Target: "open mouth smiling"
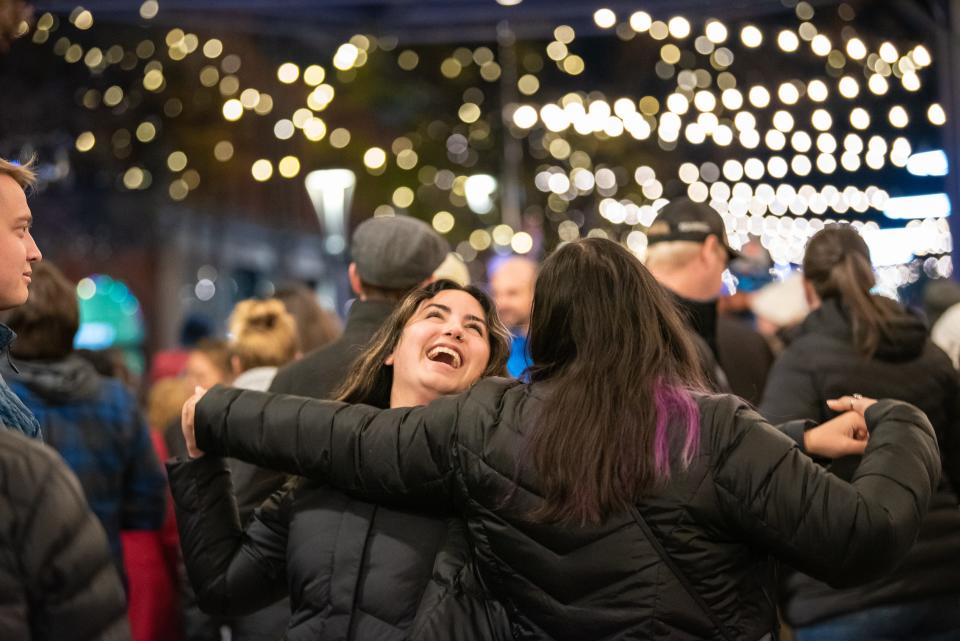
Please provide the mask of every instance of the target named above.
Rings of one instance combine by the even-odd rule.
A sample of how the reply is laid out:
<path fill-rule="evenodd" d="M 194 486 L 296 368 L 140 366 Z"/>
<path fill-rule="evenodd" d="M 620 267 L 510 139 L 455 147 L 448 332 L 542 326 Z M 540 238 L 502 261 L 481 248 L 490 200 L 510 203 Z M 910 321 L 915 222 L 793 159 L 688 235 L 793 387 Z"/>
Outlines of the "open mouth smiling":
<path fill-rule="evenodd" d="M 457 349 L 444 345 L 437 345 L 427 351 L 427 358 L 432 361 L 444 364 L 454 369 L 458 369 L 462 366 L 463 358 Z"/>

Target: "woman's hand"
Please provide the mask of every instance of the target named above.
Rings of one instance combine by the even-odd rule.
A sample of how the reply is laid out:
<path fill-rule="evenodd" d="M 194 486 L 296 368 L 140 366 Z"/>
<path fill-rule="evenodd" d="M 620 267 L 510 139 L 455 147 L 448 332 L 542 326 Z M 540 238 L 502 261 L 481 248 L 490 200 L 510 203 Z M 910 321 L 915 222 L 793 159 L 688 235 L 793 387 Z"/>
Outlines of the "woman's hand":
<path fill-rule="evenodd" d="M 876 399 L 864 397 L 858 394 L 854 394 L 827 401 L 828 407 L 834 411 L 841 412 L 854 411 L 863 417 L 868 408 L 876 403 Z"/>
<path fill-rule="evenodd" d="M 197 404 L 207 392 L 205 388 L 197 386 L 193 395 L 184 404 L 182 409 L 181 422 L 182 431 L 185 441 L 188 455 L 191 459 L 203 456 L 204 452 L 198 449 L 196 443 L 194 426 L 195 410 Z"/>
<path fill-rule="evenodd" d="M 830 459 L 834 459 L 850 455 L 862 455 L 867 445 L 868 433 L 867 427 L 862 414 L 855 411 L 848 411 L 804 433 L 804 447 L 808 454 L 812 454 Z M 851 407 L 847 402 L 846 407 Z"/>

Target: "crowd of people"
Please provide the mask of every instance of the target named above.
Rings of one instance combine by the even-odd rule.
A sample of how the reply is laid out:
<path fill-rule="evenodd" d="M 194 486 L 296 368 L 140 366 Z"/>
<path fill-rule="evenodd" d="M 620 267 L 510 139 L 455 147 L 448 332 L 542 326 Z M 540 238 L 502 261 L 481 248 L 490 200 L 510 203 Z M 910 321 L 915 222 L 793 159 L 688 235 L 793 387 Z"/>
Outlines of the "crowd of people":
<path fill-rule="evenodd" d="M 707 205 L 677 197 L 658 212 L 644 263 L 618 242 L 591 238 L 563 244 L 539 262 L 516 255 L 491 264 L 488 287 L 476 286 L 441 236 L 412 216 L 370 218 L 356 227 L 351 240 L 348 278 L 355 296 L 343 326 L 305 286 L 283 289 L 270 299 L 238 301 L 221 333 L 158 357 L 142 391 L 132 388 L 115 361 L 73 349 L 80 318 L 74 284 L 42 256 L 31 235 L 30 169 L 0 160 L 0 421 L 0 503 L 0 639 L 48 640 L 220 641 L 603 639 L 762 641 L 790 634 L 799 641 L 960 641 L 960 507 L 955 489 L 960 480 L 960 295 L 933 320 L 876 293 L 869 249 L 854 227 L 829 225 L 809 239 L 799 277 L 775 295 L 796 299 L 765 315 L 758 295 L 754 319 L 724 313 L 723 275 L 740 253 L 729 245 L 722 217 Z"/>

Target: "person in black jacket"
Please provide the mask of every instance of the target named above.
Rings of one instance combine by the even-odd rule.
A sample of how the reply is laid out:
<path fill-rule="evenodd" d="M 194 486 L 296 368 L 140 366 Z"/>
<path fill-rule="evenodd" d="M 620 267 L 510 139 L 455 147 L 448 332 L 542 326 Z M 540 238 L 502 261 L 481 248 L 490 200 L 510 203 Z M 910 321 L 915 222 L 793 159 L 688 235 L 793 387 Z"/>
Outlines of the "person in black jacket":
<path fill-rule="evenodd" d="M 7 641 L 130 641 L 124 591 L 102 525 L 89 508 L 77 479 L 53 450 L 16 432 L 0 429 L 0 538 L 0 639 Z"/>
<path fill-rule="evenodd" d="M 891 300 L 869 294 L 875 282 L 868 247 L 857 231 L 848 226 L 832 226 L 818 232 L 808 243 L 803 262 L 805 289 L 812 310 L 795 338 L 773 367 L 760 410 L 772 422 L 798 419 L 827 420 L 837 408 L 826 401 L 842 394 L 859 393 L 876 397 L 895 397 L 912 403 L 925 412 L 937 432 L 945 474 L 934 495 L 916 545 L 895 572 L 867 585 L 839 591 L 801 573 L 790 574 L 784 581 L 783 610 L 788 621 L 797 628 L 798 640 L 867 641 L 874 639 L 960 639 L 960 511 L 955 490 L 960 482 L 960 384 L 949 358 L 929 340 L 923 321 Z M 856 464 L 844 459 L 832 465 L 834 473 L 846 475 Z"/>
<path fill-rule="evenodd" d="M 243 613 L 269 601 L 288 587 L 293 609 L 285 638 L 293 640 L 355 639 L 361 641 L 416 639 L 486 640 L 506 628 L 506 619 L 495 603 L 484 601 L 479 586 L 473 586 L 463 523 L 447 516 L 441 503 L 427 513 L 383 508 L 351 498 L 319 483 L 296 479 L 261 506 L 244 532 L 230 497 L 230 476 L 221 458 L 205 457 L 193 462 L 170 463 L 169 470 L 187 569 L 203 609 L 217 613 Z M 440 280 L 409 295 L 378 332 L 346 380 L 338 397 L 344 400 L 394 407 L 422 405 L 442 395 L 462 391 L 483 375 L 504 375 L 508 349 L 507 335 L 488 297 L 477 289 Z"/>
<path fill-rule="evenodd" d="M 425 407 L 381 410 L 372 407 L 217 388 L 193 397 L 184 407 L 184 432 L 191 455 L 228 454 L 322 480 L 377 501 L 426 506 L 451 503 L 465 519 L 480 580 L 509 611 L 514 639 L 715 639 L 752 641 L 769 638 L 776 623 L 773 557 L 840 586 L 880 577 L 898 563 L 911 546 L 940 475 L 935 434 L 922 412 L 902 402 L 844 398 L 840 402 L 864 413 L 872 435 L 850 483 L 828 473 L 735 396 L 699 393 L 699 364 L 676 305 L 630 252 L 611 240 L 585 239 L 562 246 L 543 265 L 536 285 L 530 335 L 533 364 L 530 385 L 496 378 L 483 381 L 464 394 L 440 399 Z"/>

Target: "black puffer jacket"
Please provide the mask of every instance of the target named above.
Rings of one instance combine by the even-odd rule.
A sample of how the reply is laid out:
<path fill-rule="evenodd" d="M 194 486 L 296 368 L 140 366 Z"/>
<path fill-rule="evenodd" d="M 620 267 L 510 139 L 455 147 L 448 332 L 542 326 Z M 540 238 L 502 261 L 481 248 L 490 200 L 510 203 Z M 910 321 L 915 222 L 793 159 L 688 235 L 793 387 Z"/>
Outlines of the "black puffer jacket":
<path fill-rule="evenodd" d="M 130 639 L 123 588 L 109 548 L 105 531 L 91 511 L 75 476 L 52 449 L 0 426 L 0 585 L 0 638 L 4 641 L 121 641 Z"/>
<path fill-rule="evenodd" d="M 519 460 L 531 425 L 547 398 L 545 387 L 488 378 L 463 395 L 441 399 L 423 408 L 386 410 L 220 388 L 213 388 L 196 407 L 196 431 L 199 448 L 321 479 L 374 500 L 427 504 L 451 500 L 465 518 L 481 579 L 510 612 L 515 638 L 571 640 L 720 639 L 717 629 L 684 590 L 629 515 L 614 515 L 597 526 L 567 527 L 530 523 L 524 516 L 540 505 L 537 474 Z M 874 435 L 851 484 L 835 478 L 802 454 L 793 442 L 732 396 L 698 396 L 701 419 L 700 452 L 687 472 L 676 472 L 665 490 L 641 502 L 639 509 L 732 639 L 754 641 L 769 633 L 774 618 L 769 571 L 773 554 L 820 578 L 847 585 L 875 578 L 890 570 L 912 545 L 940 471 L 934 432 L 924 416 L 910 405 L 885 400 L 867 412 Z"/>
<path fill-rule="evenodd" d="M 873 583 L 848 590 L 835 590 L 800 573 L 787 574 L 782 595 L 786 620 L 799 627 L 827 618 L 887 603 L 897 603 L 940 595 L 960 595 L 960 511 L 953 487 L 960 487 L 960 398 L 957 374 L 948 357 L 928 340 L 925 325 L 913 315 L 901 309 L 891 335 L 882 341 L 874 358 L 864 359 L 853 346 L 851 322 L 837 299 L 828 299 L 805 320 L 796 336 L 772 369 L 760 413 L 773 422 L 805 418 L 821 422 L 835 415 L 826 407 L 826 400 L 855 392 L 873 398 L 894 397 L 912 403 L 925 412 L 937 433 L 945 471 L 943 482 L 934 496 L 917 542 L 901 566 L 891 575 Z M 833 464 L 833 472 L 847 477 L 857 461 L 848 459 Z"/>
<path fill-rule="evenodd" d="M 203 611 L 216 614 L 237 615 L 252 612 L 289 591 L 292 613 L 285 638 L 291 641 L 399 641 L 406 639 L 441 641 L 491 641 L 508 635 L 507 619 L 500 606 L 483 598 L 482 589 L 474 583 L 468 564 L 469 553 L 462 520 L 380 507 L 354 499 L 331 488 L 302 478 L 293 479 L 259 508 L 244 532 L 238 519 L 227 464 L 221 457 L 208 456 L 193 461 L 167 463 L 186 565 Z"/>

